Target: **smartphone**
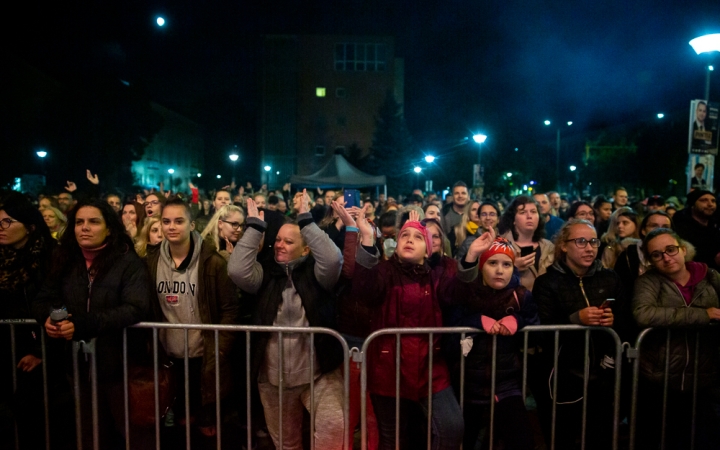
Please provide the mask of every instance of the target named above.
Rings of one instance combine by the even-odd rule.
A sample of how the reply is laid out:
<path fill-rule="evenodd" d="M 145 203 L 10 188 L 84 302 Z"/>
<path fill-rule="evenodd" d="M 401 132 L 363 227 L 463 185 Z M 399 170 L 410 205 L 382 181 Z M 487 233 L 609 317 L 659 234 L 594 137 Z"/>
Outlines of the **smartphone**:
<path fill-rule="evenodd" d="M 526 246 L 528 247 L 521 247 L 521 257 L 525 257 L 534 253 L 535 249 L 531 246 Z"/>
<path fill-rule="evenodd" d="M 345 189 L 344 192 L 343 198 L 346 203 L 345 207 L 350 208 L 354 206 L 360 207 L 360 191 L 353 189 Z"/>
<path fill-rule="evenodd" d="M 613 298 L 609 298 L 605 300 L 599 308 L 602 309 L 610 308 L 613 301 L 614 303 L 615 299 Z"/>

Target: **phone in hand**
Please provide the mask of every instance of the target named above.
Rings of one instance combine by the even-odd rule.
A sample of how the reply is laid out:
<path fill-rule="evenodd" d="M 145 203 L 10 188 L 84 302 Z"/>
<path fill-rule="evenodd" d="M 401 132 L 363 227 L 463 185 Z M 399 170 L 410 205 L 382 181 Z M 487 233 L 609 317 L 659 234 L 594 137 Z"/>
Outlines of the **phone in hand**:
<path fill-rule="evenodd" d="M 525 257 L 534 253 L 535 252 L 535 248 L 532 246 L 529 246 L 525 247 L 521 247 L 521 257 Z"/>
<path fill-rule="evenodd" d="M 345 207 L 350 208 L 354 206 L 356 207 L 360 207 L 360 191 L 353 189 L 346 189 L 343 194 L 343 198 L 346 203 Z"/>
<path fill-rule="evenodd" d="M 612 304 L 615 300 L 614 298 L 608 298 L 603 302 L 601 306 L 597 307 L 600 309 L 603 309 L 610 308 Z"/>

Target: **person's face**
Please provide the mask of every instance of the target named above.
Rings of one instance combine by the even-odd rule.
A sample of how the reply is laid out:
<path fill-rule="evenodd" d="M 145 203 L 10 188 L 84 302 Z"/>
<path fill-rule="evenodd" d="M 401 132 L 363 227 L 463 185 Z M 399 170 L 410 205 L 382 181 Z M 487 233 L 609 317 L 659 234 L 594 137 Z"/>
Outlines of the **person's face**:
<path fill-rule="evenodd" d="M 277 206 L 277 210 L 282 213 L 286 213 L 287 209 L 287 204 L 284 200 L 280 200 Z"/>
<path fill-rule="evenodd" d="M 202 201 L 203 210 L 205 211 L 209 211 L 211 205 L 209 200 L 206 199 Z"/>
<path fill-rule="evenodd" d="M 7 246 L 12 246 L 17 249 L 22 248 L 28 240 L 29 232 L 22 222 L 12 221 L 8 227 L 0 230 L 0 245 Z M 8 215 L 4 210 L 0 210 L 0 221 L 8 219 L 13 220 L 15 219 Z M 3 227 L 7 224 L 6 223 L 2 223 Z"/>
<path fill-rule="evenodd" d="M 469 196 L 467 188 L 462 186 L 458 186 L 453 189 L 453 200 L 454 204 L 460 207 L 464 207 L 469 199 Z"/>
<path fill-rule="evenodd" d="M 702 122 L 705 120 L 707 113 L 707 106 L 704 104 L 698 104 L 697 108 L 696 109 L 696 119 L 698 122 Z"/>
<path fill-rule="evenodd" d="M 394 226 L 384 226 L 386 227 L 381 227 L 381 232 L 383 239 L 394 239 L 395 237 L 396 231 Z"/>
<path fill-rule="evenodd" d="M 539 214 L 537 206 L 533 203 L 528 203 L 519 206 L 516 213 L 514 224 L 517 232 L 534 233 L 539 224 Z"/>
<path fill-rule="evenodd" d="M 676 209 L 674 208 L 666 208 L 666 213 L 672 218 L 676 212 Z"/>
<path fill-rule="evenodd" d="M 608 202 L 604 203 L 602 203 L 597 212 L 598 212 L 598 216 L 600 220 L 605 221 L 609 220 L 609 219 L 612 214 L 612 205 Z"/>
<path fill-rule="evenodd" d="M 401 231 L 398 237 L 398 244 L 396 248 L 396 252 L 399 258 L 403 261 L 415 264 L 419 264 L 423 262 L 427 251 L 425 239 L 422 233 L 415 228 L 408 227 Z"/>
<path fill-rule="evenodd" d="M 124 205 L 122 211 L 122 215 L 121 217 L 124 224 L 129 223 L 127 222 L 137 223 L 137 213 L 135 207 L 132 205 Z"/>
<path fill-rule="evenodd" d="M 109 196 L 107 199 L 108 204 L 117 212 L 120 212 L 121 208 L 121 201 L 119 197 L 117 196 Z"/>
<path fill-rule="evenodd" d="M 662 234 L 648 242 L 648 252 L 651 256 L 651 262 L 656 269 L 664 275 L 670 277 L 684 270 L 685 262 L 686 249 L 681 247 L 676 255 L 670 256 L 667 253 L 663 253 L 661 259 L 656 261 L 651 255 L 655 252 L 667 252 L 669 246 L 679 246 L 677 240 L 671 236 L 666 234 Z"/>
<path fill-rule="evenodd" d="M 630 237 L 634 234 L 636 230 L 636 226 L 634 222 L 626 216 L 619 216 L 617 224 L 617 236 L 620 238 L 625 238 Z"/>
<path fill-rule="evenodd" d="M 58 224 L 58 220 L 53 211 L 49 210 L 43 210 L 42 213 L 43 218 L 48 227 L 53 231 Z"/>
<path fill-rule="evenodd" d="M 379 202 L 385 202 L 385 194 L 379 194 L 378 199 Z"/>
<path fill-rule="evenodd" d="M 79 246 L 84 249 L 95 249 L 102 246 L 110 232 L 100 209 L 91 206 L 87 206 L 79 209 L 76 215 L 74 227 L 75 235 Z"/>
<path fill-rule="evenodd" d="M 694 169 L 694 170 L 696 178 L 702 178 L 702 177 L 704 173 L 704 168 L 701 166 Z"/>
<path fill-rule="evenodd" d="M 219 236 L 222 240 L 226 238 L 231 242 L 234 243 L 239 240 L 242 229 L 243 217 L 239 212 L 235 211 L 230 214 L 223 220 L 218 220 Z"/>
<path fill-rule="evenodd" d="M 569 204 L 567 200 L 565 199 L 561 199 L 561 204 L 560 208 L 562 209 L 566 209 L 569 208 Z"/>
<path fill-rule="evenodd" d="M 481 208 L 480 213 L 480 218 L 482 223 L 482 227 L 486 230 L 488 230 L 497 226 L 499 218 L 498 219 L 497 211 L 491 205 L 486 205 Z"/>
<path fill-rule="evenodd" d="M 497 290 L 505 288 L 509 283 L 513 273 L 514 263 L 509 256 L 504 254 L 497 254 L 490 257 L 485 263 L 482 268 L 482 276 L 485 285 Z"/>
<path fill-rule="evenodd" d="M 335 191 L 329 190 L 325 192 L 324 197 L 324 201 L 325 205 L 330 205 L 334 199 L 336 195 Z"/>
<path fill-rule="evenodd" d="M 534 195 L 535 200 L 538 202 L 540 214 L 544 215 L 548 215 L 550 212 L 551 206 L 548 198 L 547 195 L 543 194 L 536 194 L 538 195 Z"/>
<path fill-rule="evenodd" d="M 182 244 L 189 241 L 191 233 L 194 229 L 194 224 L 186 214 L 186 210 L 183 206 L 175 205 L 171 205 L 163 209 L 162 214 L 162 233 L 169 243 L 174 244 Z"/>
<path fill-rule="evenodd" d="M 156 221 L 150 228 L 149 232 L 148 241 L 150 245 L 156 245 L 162 242 L 163 239 L 162 226 L 160 221 Z"/>
<path fill-rule="evenodd" d="M 560 209 L 561 205 L 561 201 L 560 196 L 558 193 L 554 193 L 549 196 L 549 200 L 552 207 L 556 209 Z"/>
<path fill-rule="evenodd" d="M 716 209 L 716 202 L 715 197 L 711 194 L 705 194 L 697 200 L 693 207 L 693 213 L 704 217 L 709 218 L 713 215 Z"/>
<path fill-rule="evenodd" d="M 266 206 L 266 200 L 264 196 L 260 195 L 259 195 L 255 197 L 254 200 L 258 208 L 265 208 Z"/>
<path fill-rule="evenodd" d="M 577 209 L 574 218 L 587 220 L 593 223 L 595 219 L 594 212 L 592 208 L 586 205 L 580 205 Z"/>
<path fill-rule="evenodd" d="M 579 273 L 583 273 L 592 266 L 598 252 L 598 248 L 595 248 L 588 242 L 592 239 L 597 238 L 596 230 L 584 224 L 570 225 L 569 235 L 565 242 L 560 243 L 562 251 L 566 254 L 566 262 L 570 268 Z M 579 248 L 573 240 L 580 238 L 584 238 L 588 241 L 584 248 Z"/>
<path fill-rule="evenodd" d="M 58 197 L 59 208 L 61 211 L 65 213 L 71 209 L 73 205 L 73 200 L 71 195 L 67 193 L 61 193 Z"/>
<path fill-rule="evenodd" d="M 230 204 L 231 201 L 229 193 L 225 191 L 220 191 L 216 193 L 213 205 L 216 211 L 220 209 L 223 206 Z"/>
<path fill-rule="evenodd" d="M 481 225 L 481 222 L 479 214 L 479 203 L 475 202 L 474 201 L 470 208 L 469 217 L 470 221 L 478 225 Z"/>
<path fill-rule="evenodd" d="M 435 205 L 432 205 L 428 206 L 425 212 L 425 218 L 432 219 L 440 220 L 440 209 Z"/>
<path fill-rule="evenodd" d="M 617 208 L 618 207 L 626 206 L 628 202 L 628 195 L 626 191 L 622 190 L 617 190 L 614 196 L 614 202 Z"/>
<path fill-rule="evenodd" d="M 660 214 L 656 214 L 649 217 L 646 223 L 643 231 L 645 236 L 646 235 L 656 228 L 671 228 L 670 219 L 667 217 Z"/>
<path fill-rule="evenodd" d="M 432 247 L 432 253 L 442 254 L 443 250 L 443 244 L 442 235 L 439 228 L 434 224 L 429 223 L 426 227 L 430 237 L 431 237 Z"/>
<path fill-rule="evenodd" d="M 40 200 L 38 205 L 38 209 L 42 211 L 44 209 L 51 207 L 52 205 L 51 201 L 47 198 L 44 198 Z"/>
<path fill-rule="evenodd" d="M 147 196 L 144 205 L 145 210 L 148 217 L 159 216 L 162 208 L 159 198 L 156 195 L 152 194 Z"/>
<path fill-rule="evenodd" d="M 306 255 L 310 252 L 309 248 L 305 243 L 300 233 L 300 229 L 297 225 L 289 224 L 285 224 L 280 229 L 277 234 L 274 246 L 275 258 L 278 263 L 287 263 Z"/>

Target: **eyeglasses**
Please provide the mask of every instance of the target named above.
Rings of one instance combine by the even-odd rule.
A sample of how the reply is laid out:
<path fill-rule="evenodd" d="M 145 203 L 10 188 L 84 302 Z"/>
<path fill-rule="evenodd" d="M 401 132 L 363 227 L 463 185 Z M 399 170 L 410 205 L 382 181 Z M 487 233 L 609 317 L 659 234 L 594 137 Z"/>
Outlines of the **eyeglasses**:
<path fill-rule="evenodd" d="M 580 248 L 584 248 L 586 247 L 588 243 L 594 248 L 598 248 L 599 247 L 601 242 L 600 239 L 596 238 L 589 239 L 589 240 L 585 238 L 577 238 L 575 239 L 569 239 L 564 241 L 567 242 L 574 242 L 577 247 Z"/>
<path fill-rule="evenodd" d="M 224 220 L 220 219 L 220 221 L 221 221 L 228 224 L 232 227 L 233 230 L 236 230 L 242 226 L 242 224 L 238 222 L 231 222 Z"/>
<path fill-rule="evenodd" d="M 666 253 L 669 256 L 673 256 L 678 254 L 680 247 L 675 245 L 666 246 L 665 251 L 655 251 L 649 254 L 652 261 L 661 261 Z"/>
<path fill-rule="evenodd" d="M 145 203 L 146 207 L 147 205 L 156 206 L 160 204 L 160 202 L 159 200 L 155 200 L 153 201 L 146 201 Z"/>
<path fill-rule="evenodd" d="M 7 218 L 0 220 L 0 229 L 4 230 L 9 228 L 12 224 L 19 221 L 13 219 Z"/>
<path fill-rule="evenodd" d="M 493 212 L 488 212 L 490 213 L 485 212 L 480 214 L 481 217 L 497 217 L 497 213 Z"/>

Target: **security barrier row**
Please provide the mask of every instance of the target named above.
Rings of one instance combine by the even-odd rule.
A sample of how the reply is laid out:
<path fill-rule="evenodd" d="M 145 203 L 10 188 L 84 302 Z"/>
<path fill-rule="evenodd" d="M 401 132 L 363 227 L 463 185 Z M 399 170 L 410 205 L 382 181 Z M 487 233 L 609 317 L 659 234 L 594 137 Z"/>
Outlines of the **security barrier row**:
<path fill-rule="evenodd" d="M 190 391 L 188 355 L 188 331 L 193 330 L 213 331 L 215 338 L 215 391 L 216 447 L 222 448 L 222 430 L 220 385 L 219 332 L 245 333 L 245 398 L 247 435 L 245 444 L 248 449 L 253 448 L 251 402 L 253 387 L 251 377 L 251 348 L 254 337 L 260 333 L 277 333 L 279 346 L 278 350 L 279 374 L 283 374 L 284 337 L 308 333 L 310 341 L 310 373 L 315 373 L 315 336 L 319 334 L 329 335 L 338 340 L 343 350 L 343 436 L 343 448 L 349 448 L 352 431 L 349 426 L 349 380 L 350 358 L 361 364 L 361 421 L 360 428 L 362 449 L 368 449 L 367 417 L 368 361 L 366 357 L 370 345 L 380 336 L 395 336 L 395 347 L 396 449 L 400 444 L 400 378 L 402 338 L 411 335 L 427 335 L 429 349 L 433 349 L 434 338 L 438 335 L 458 334 L 462 340 L 470 333 L 485 333 L 481 330 L 464 327 L 440 328 L 399 328 L 378 330 L 367 337 L 361 349 L 350 349 L 342 335 L 332 329 L 258 326 L 221 325 L 185 325 L 143 322 L 132 327 L 152 330 L 152 356 L 154 391 L 154 438 L 156 450 L 161 448 L 161 420 L 159 378 L 160 367 L 158 333 L 162 329 L 184 329 L 185 349 L 184 362 L 185 422 L 190 424 Z M 553 334 L 552 344 L 546 339 L 546 348 L 552 346 L 553 371 L 557 374 L 560 349 L 560 333 L 582 334 L 584 338 L 584 370 L 583 379 L 581 449 L 586 445 L 587 409 L 591 332 L 607 333 L 615 343 L 614 385 L 612 405 L 612 449 L 618 450 L 620 415 L 623 346 L 628 347 L 625 355 L 633 362 L 632 393 L 629 417 L 630 449 L 644 447 L 635 441 L 638 405 L 638 385 L 640 378 L 640 357 L 647 334 L 659 330 L 647 329 L 641 332 L 634 346 L 622 343 L 618 335 L 610 328 L 569 325 L 552 326 L 541 325 L 525 327 L 517 332 L 522 340 L 522 398 L 527 399 L 528 356 L 535 350 L 528 344 L 531 333 Z M 83 422 L 89 418 L 81 400 L 81 393 L 84 389 L 79 366 L 82 354 L 89 363 L 92 429 L 92 448 L 101 449 L 100 437 L 97 364 L 94 342 L 73 342 L 73 390 L 75 406 L 76 442 L 78 450 L 83 449 Z M 130 419 L 128 346 L 127 329 L 122 334 L 124 436 L 126 449 L 130 449 L 133 429 Z M 44 332 L 38 327 L 42 356 L 45 449 L 50 450 L 55 445 L 51 442 L 49 405 L 47 356 L 47 339 Z M 9 328 L 12 363 L 13 391 L 17 390 L 17 370 L 16 331 L 18 327 L 37 326 L 33 319 L 2 320 L 0 323 Z M 671 329 L 667 333 L 661 432 L 661 444 L 665 441 L 669 369 Z M 555 448 L 557 435 L 558 377 L 551 377 L 552 416 L 548 448 Z M 697 397 L 699 343 L 693 350 L 696 356 L 692 384 L 692 440 L 687 448 L 695 448 L 695 420 Z M 314 448 L 315 422 L 315 381 L 310 383 L 310 448 Z M 497 336 L 492 336 L 492 349 L 490 398 L 495 398 L 496 384 Z M 283 377 L 279 376 L 278 386 L 279 408 L 279 441 L 283 443 Z M 432 381 L 428 383 L 427 448 L 431 449 Z M 460 365 L 459 404 L 464 409 L 465 360 L 461 355 Z M 490 401 L 489 447 L 493 448 L 495 421 L 494 402 Z M 428 380 L 433 380 L 433 351 L 428 352 Z M 185 447 L 191 449 L 190 426 L 185 426 Z M 15 449 L 22 447 L 15 424 Z M 696 343 L 701 339 L 698 331 Z"/>

